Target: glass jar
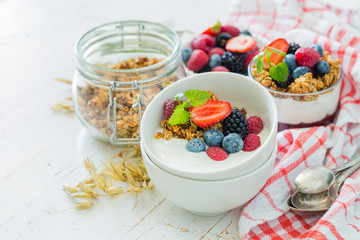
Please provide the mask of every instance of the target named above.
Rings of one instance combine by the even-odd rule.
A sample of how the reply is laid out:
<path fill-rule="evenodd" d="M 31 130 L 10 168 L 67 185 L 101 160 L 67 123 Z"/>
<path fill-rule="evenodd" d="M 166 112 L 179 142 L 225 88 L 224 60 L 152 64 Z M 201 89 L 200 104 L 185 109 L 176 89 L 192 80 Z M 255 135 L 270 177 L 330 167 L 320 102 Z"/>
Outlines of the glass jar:
<path fill-rule="evenodd" d="M 280 131 L 291 128 L 304 128 L 318 126 L 325 126 L 334 122 L 337 114 L 342 80 L 342 68 L 339 64 L 339 69 L 338 76 L 334 76 L 336 82 L 326 89 L 316 92 L 299 94 L 282 92 L 268 88 L 267 89 L 273 97 L 277 106 L 278 112 L 278 131 Z M 248 66 L 249 77 L 257 81 L 252 72 L 255 67 L 254 60 L 255 56 Z"/>
<path fill-rule="evenodd" d="M 76 70 L 73 83 L 73 96 L 76 115 L 84 126 L 94 137 L 109 142 L 114 145 L 133 144 L 139 144 L 139 130 L 142 114 L 147 104 L 152 100 L 154 96 L 167 86 L 181 78 L 186 76 L 181 57 L 180 41 L 176 33 L 163 25 L 156 23 L 144 21 L 120 21 L 102 25 L 87 32 L 79 39 L 75 46 L 76 60 Z"/>

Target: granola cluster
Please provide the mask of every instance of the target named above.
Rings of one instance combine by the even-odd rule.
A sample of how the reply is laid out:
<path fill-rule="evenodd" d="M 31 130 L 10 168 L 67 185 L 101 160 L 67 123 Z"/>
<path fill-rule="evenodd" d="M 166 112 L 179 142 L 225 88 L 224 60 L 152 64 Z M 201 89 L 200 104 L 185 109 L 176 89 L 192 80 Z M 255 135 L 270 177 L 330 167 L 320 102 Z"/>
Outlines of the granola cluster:
<path fill-rule="evenodd" d="M 107 123 L 107 110 L 109 103 L 109 88 L 103 86 L 92 84 L 77 85 L 77 96 L 76 103 L 79 114 L 83 121 L 102 135 L 108 137 L 113 133 Z M 139 131 L 139 109 L 133 105 L 137 103 L 137 100 L 140 95 L 139 89 L 136 90 L 127 88 L 117 88 L 113 94 L 121 108 L 122 109 L 117 108 L 116 113 L 117 137 L 122 138 L 131 138 L 136 137 Z M 163 89 L 177 80 L 177 77 L 172 76 L 168 76 L 157 84 L 150 84 L 143 86 L 143 98 L 146 105 Z M 126 60 L 114 65 L 104 66 L 113 69 L 132 69 L 146 67 L 161 61 L 161 59 L 152 59 L 145 57 L 139 57 Z M 136 74 L 132 77 L 125 79 L 120 76 L 115 80 L 119 81 L 130 81 L 146 79 L 153 76 Z M 113 124 L 113 113 L 111 108 L 110 113 L 110 123 Z M 142 107 L 141 111 L 144 111 L 144 107 Z"/>
<path fill-rule="evenodd" d="M 221 131 L 222 131 L 222 125 L 220 122 L 211 126 L 210 128 L 204 129 L 197 126 L 190 120 L 186 123 L 181 125 L 172 125 L 168 123 L 168 120 L 162 120 L 160 125 L 163 129 L 163 131 L 161 132 L 157 132 L 155 139 L 162 139 L 169 140 L 173 138 L 175 138 L 184 139 L 188 141 L 194 138 L 198 138 L 203 140 L 203 137 L 204 133 L 210 129 L 217 129 Z M 210 91 L 211 97 L 211 99 L 217 101 L 218 99 L 216 95 L 211 92 Z M 244 115 L 246 119 L 246 112 L 245 108 L 242 108 L 241 111 Z"/>
<path fill-rule="evenodd" d="M 331 60 L 331 56 L 329 52 L 325 52 L 320 60 L 324 60 L 330 65 L 330 69 L 329 73 L 321 77 L 319 76 L 315 78 L 312 75 L 312 73 L 308 73 L 296 79 L 286 88 L 282 88 L 277 86 L 272 80 L 270 76 L 269 72 L 263 69 L 259 74 L 254 65 L 251 74 L 252 72 L 253 77 L 260 83 L 264 86 L 273 90 L 286 93 L 302 94 L 309 93 L 315 93 L 328 88 L 333 85 L 339 80 L 340 70 L 340 60 Z M 317 98 L 317 96 L 307 96 L 300 99 L 302 101 L 308 101 L 313 100 Z M 276 94 L 274 96 L 280 96 L 282 95 Z"/>

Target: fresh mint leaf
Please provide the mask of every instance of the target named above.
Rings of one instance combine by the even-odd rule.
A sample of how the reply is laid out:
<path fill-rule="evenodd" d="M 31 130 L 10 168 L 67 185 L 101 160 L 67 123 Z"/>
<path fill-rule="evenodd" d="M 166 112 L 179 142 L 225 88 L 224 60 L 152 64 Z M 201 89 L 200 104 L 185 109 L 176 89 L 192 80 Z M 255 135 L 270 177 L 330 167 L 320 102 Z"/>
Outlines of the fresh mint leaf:
<path fill-rule="evenodd" d="M 184 93 L 178 93 L 178 94 L 174 96 L 173 101 L 178 101 L 179 103 L 180 98 L 184 96 Z"/>
<path fill-rule="evenodd" d="M 285 56 L 287 54 L 284 52 L 279 50 L 272 47 L 268 47 L 271 51 L 276 53 L 282 56 Z"/>
<path fill-rule="evenodd" d="M 257 57 L 255 61 L 256 61 L 256 68 L 259 75 L 261 71 L 263 68 L 263 64 L 264 66 L 262 59 L 259 58 L 261 57 Z"/>
<path fill-rule="evenodd" d="M 275 66 L 272 66 L 269 71 L 270 76 L 275 80 L 281 82 L 286 82 L 286 81 L 288 77 L 289 71 L 286 63 L 282 62 Z"/>
<path fill-rule="evenodd" d="M 173 113 L 168 121 L 169 124 L 174 125 L 179 124 L 183 124 L 187 122 L 189 120 L 190 114 L 187 110 L 186 112 L 184 105 L 178 105 L 175 109 Z"/>
<path fill-rule="evenodd" d="M 191 105 L 191 106 L 196 107 L 205 104 L 207 100 L 209 100 L 211 96 L 209 92 L 208 91 L 196 90 L 187 90 L 184 94 L 186 98 L 187 98 Z"/>

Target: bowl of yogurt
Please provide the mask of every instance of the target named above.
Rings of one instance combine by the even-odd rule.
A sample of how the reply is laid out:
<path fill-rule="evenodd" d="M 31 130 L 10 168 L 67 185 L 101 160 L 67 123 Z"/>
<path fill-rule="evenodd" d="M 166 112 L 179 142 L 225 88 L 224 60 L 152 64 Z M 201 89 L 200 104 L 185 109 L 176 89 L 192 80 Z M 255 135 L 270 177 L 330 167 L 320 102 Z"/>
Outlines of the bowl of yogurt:
<path fill-rule="evenodd" d="M 242 75 L 232 73 L 220 72 L 212 72 L 194 75 L 183 79 L 177 83 L 166 88 L 156 96 L 145 110 L 141 124 L 140 134 L 144 147 L 142 150 L 146 152 L 154 163 L 163 169 L 173 174 L 191 179 L 204 180 L 221 180 L 233 178 L 247 173 L 262 165 L 268 158 L 276 145 L 277 121 L 277 111 L 275 103 L 269 92 L 258 83 L 247 77 Z M 189 89 L 194 89 L 210 91 L 216 95 L 219 99 L 230 102 L 232 106 L 246 109 L 246 116 L 258 116 L 262 118 L 263 124 L 263 130 L 258 134 L 261 144 L 256 150 L 248 152 L 242 151 L 232 154 L 224 161 L 214 161 L 209 158 L 206 151 L 195 153 L 186 150 L 186 145 L 188 141 L 184 139 L 174 138 L 169 140 L 163 139 L 155 139 L 156 134 L 162 131 L 161 122 L 164 117 L 164 112 L 163 105 L 165 101 Z"/>
<path fill-rule="evenodd" d="M 194 214 L 204 216 L 214 216 L 223 214 L 228 211 L 244 204 L 255 196 L 259 192 L 266 182 L 273 167 L 276 155 L 277 145 L 273 148 L 270 155 L 260 166 L 249 172 L 243 175 L 238 176 L 234 178 L 223 180 L 198 180 L 182 177 L 171 173 L 161 168 L 152 161 L 146 151 L 142 140 L 141 144 L 143 161 L 149 175 L 154 185 L 156 190 L 160 192 L 168 200 L 178 206 L 185 209 Z"/>
<path fill-rule="evenodd" d="M 323 126 L 333 123 L 337 114 L 342 78 L 342 70 L 340 60 L 332 58 L 329 52 L 325 52 L 320 45 L 315 44 L 311 46 L 300 47 L 297 43 L 293 42 L 288 45 L 287 52 L 282 58 L 281 64 L 287 65 L 289 73 L 287 80 L 279 84 L 271 75 L 269 70 L 262 69 L 260 72 L 257 68 L 257 57 L 266 55 L 262 52 L 251 61 L 248 67 L 249 77 L 260 83 L 268 90 L 275 100 L 278 110 L 278 127 L 279 131 L 291 128 L 297 128 L 319 126 Z M 301 55 L 310 54 L 316 53 L 314 65 L 310 67 L 311 62 L 302 62 Z M 275 48 L 280 46 L 272 43 L 281 40 L 286 43 L 286 39 L 277 39 L 268 46 L 273 44 Z M 276 50 L 285 50 L 280 48 Z"/>

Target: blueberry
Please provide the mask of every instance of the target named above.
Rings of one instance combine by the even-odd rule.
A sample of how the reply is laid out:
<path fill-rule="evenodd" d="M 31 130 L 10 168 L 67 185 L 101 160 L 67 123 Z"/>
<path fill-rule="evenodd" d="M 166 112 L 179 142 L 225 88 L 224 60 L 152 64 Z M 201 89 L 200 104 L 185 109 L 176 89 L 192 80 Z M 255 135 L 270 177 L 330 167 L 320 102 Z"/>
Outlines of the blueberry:
<path fill-rule="evenodd" d="M 224 134 L 220 131 L 216 129 L 211 129 L 207 131 L 206 131 L 203 137 L 204 137 L 204 142 L 209 146 L 221 146 L 224 136 Z"/>
<path fill-rule="evenodd" d="M 299 67 L 295 69 L 292 74 L 292 79 L 294 79 L 294 80 L 305 74 L 309 72 L 311 72 L 311 70 L 307 67 Z"/>
<path fill-rule="evenodd" d="M 205 151 L 206 147 L 204 143 L 201 139 L 197 138 L 192 138 L 194 139 L 189 140 L 186 145 L 186 150 L 190 151 L 191 152 L 200 152 Z"/>
<path fill-rule="evenodd" d="M 244 144 L 242 139 L 239 134 L 235 133 L 231 133 L 225 137 L 224 138 L 222 144 L 224 150 L 228 153 L 234 153 L 238 152 L 243 148 Z"/>
<path fill-rule="evenodd" d="M 241 34 L 249 35 L 247 36 L 252 36 L 250 32 L 247 30 L 243 30 L 242 29 Z"/>
<path fill-rule="evenodd" d="M 283 62 L 285 62 L 286 63 L 290 72 L 293 72 L 298 66 L 295 59 L 295 55 L 293 54 L 288 54 L 284 57 Z"/>
<path fill-rule="evenodd" d="M 330 68 L 329 64 L 325 61 L 321 60 L 316 64 L 315 63 L 314 69 L 315 73 L 320 76 L 322 76 L 328 73 L 329 73 L 330 69 Z"/>
<path fill-rule="evenodd" d="M 182 58 L 184 63 L 186 63 L 189 59 L 192 52 L 192 50 L 188 48 L 184 48 L 183 50 L 182 48 Z"/>
<path fill-rule="evenodd" d="M 321 46 L 317 44 L 315 44 L 310 47 L 314 49 L 317 51 L 318 51 L 318 52 L 321 58 L 323 55 L 323 50 Z"/>
<path fill-rule="evenodd" d="M 220 55 L 216 54 L 214 54 L 210 57 L 209 64 L 210 68 L 213 68 L 220 65 L 221 63 L 221 59 Z"/>

